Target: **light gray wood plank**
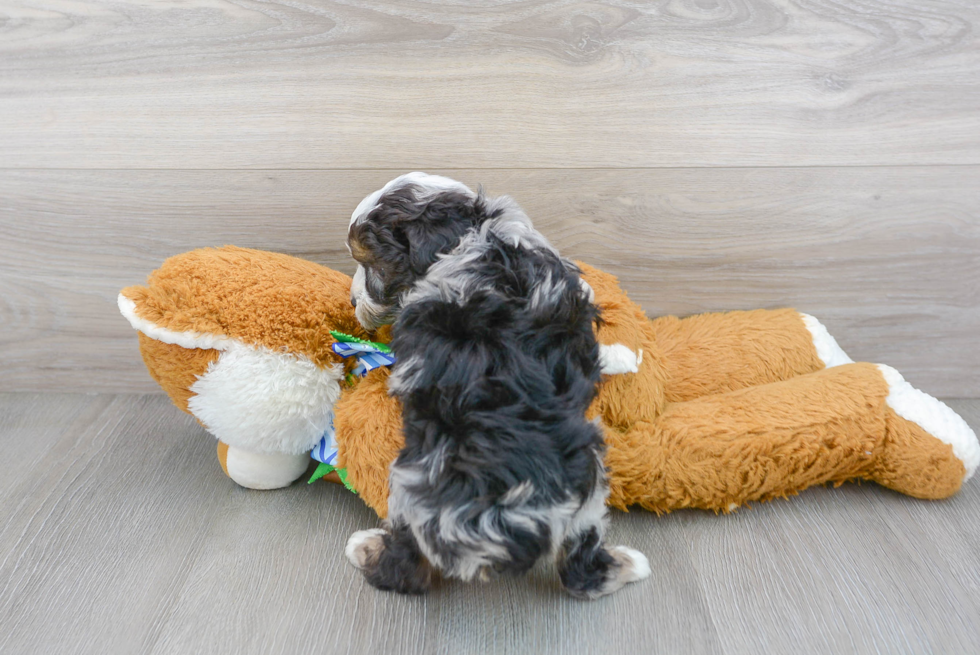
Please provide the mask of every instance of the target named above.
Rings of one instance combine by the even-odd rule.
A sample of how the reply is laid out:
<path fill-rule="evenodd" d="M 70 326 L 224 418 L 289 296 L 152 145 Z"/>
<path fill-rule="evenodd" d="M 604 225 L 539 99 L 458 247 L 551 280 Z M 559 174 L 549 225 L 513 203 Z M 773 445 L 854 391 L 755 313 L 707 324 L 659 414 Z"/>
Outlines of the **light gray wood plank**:
<path fill-rule="evenodd" d="M 980 163 L 979 5 L 971 0 L 867 0 L 863 2 L 756 0 L 682 0 L 641 3 L 627 0 L 437 3 L 388 0 L 235 1 L 40 3 L 33 0 L 4 0 L 0 63 L 0 163 L 3 167 L 176 168 L 587 167 L 954 164 Z"/>
<path fill-rule="evenodd" d="M 300 482 L 289 489 L 265 494 L 237 489 L 220 508 L 201 557 L 187 572 L 187 581 L 163 624 L 152 653 L 231 653 L 364 652 L 368 643 L 374 652 L 431 652 L 424 631 L 432 615 L 431 598 L 394 599 L 365 587 L 342 555 L 346 539 L 354 530 L 377 523 L 377 517 L 344 488 L 326 484 L 308 486 Z"/>
<path fill-rule="evenodd" d="M 0 396 L 0 441 L 4 460 L 7 464 L 0 480 L 0 504 L 6 512 L 29 497 L 37 482 L 38 473 L 54 465 L 52 451 L 74 442 L 78 431 L 85 429 L 104 412 L 109 400 L 107 396 L 68 394 L 21 395 L 19 396 Z"/>
<path fill-rule="evenodd" d="M 932 502 L 911 499 L 870 484 L 811 489 L 793 499 L 767 503 L 726 516 L 688 510 L 659 517 L 640 511 L 612 514 L 610 541 L 638 547 L 651 557 L 653 577 L 596 603 L 579 602 L 562 595 L 552 571 L 541 570 L 524 579 L 470 585 L 443 583 L 424 599 L 374 592 L 341 557 L 348 532 L 377 524 L 369 510 L 339 486 L 298 484 L 275 493 L 239 490 L 216 469 L 210 437 L 159 396 L 62 396 L 0 394 L 0 448 L 14 456 L 4 463 L 34 485 L 0 501 L 0 652 L 264 653 L 623 653 L 627 652 L 742 653 L 970 653 L 980 636 L 980 530 L 974 517 L 980 509 L 980 483 L 972 481 L 952 500 Z M 948 401 L 975 427 L 980 427 L 980 400 Z M 50 449 L 47 460 L 37 460 L 36 449 Z"/>
<path fill-rule="evenodd" d="M 737 518 L 705 528 L 696 539 L 695 561 L 704 584 L 713 588 L 707 596 L 712 617 L 728 652 L 793 652 L 804 643 L 808 652 L 944 653 L 969 652 L 980 636 L 980 628 L 973 619 L 980 609 L 974 590 L 976 576 L 960 577 L 965 563 L 975 561 L 967 544 L 961 542 L 956 528 L 937 519 L 950 511 L 960 518 L 980 501 L 973 483 L 962 495 L 947 502 L 952 510 L 889 494 L 870 485 L 848 485 L 832 493 L 825 488 L 807 492 L 799 507 L 783 502 L 757 509 L 759 516 Z"/>
<path fill-rule="evenodd" d="M 495 193 L 510 193 L 525 207 L 539 228 L 565 253 L 620 275 L 623 287 L 652 315 L 788 306 L 819 316 L 854 359 L 887 363 L 901 370 L 912 383 L 937 396 L 980 396 L 980 228 L 980 166 L 875 168 L 441 171 Z M 0 390 L 156 391 L 138 356 L 135 335 L 114 307 L 119 288 L 140 282 L 167 257 L 196 247 L 230 243 L 291 253 L 351 273 L 351 261 L 343 245 L 350 212 L 361 198 L 401 171 L 2 171 L 0 183 Z"/>
<path fill-rule="evenodd" d="M 47 456 L 39 461 L 4 458 L 6 467 L 30 473 L 29 483 L 3 499 L 0 526 L 0 625 L 0 652 L 140 652 L 155 641 L 157 616 L 165 615 L 205 537 L 216 512 L 218 495 L 232 492 L 216 464 L 211 438 L 189 417 L 179 413 L 161 396 L 129 396 L 87 398 L 98 411 L 83 411 L 79 420 L 65 420 L 58 430 L 39 430 L 34 434 L 24 434 L 24 428 L 0 433 L 4 453 L 25 438 L 45 447 Z M 46 424 L 58 423 L 57 403 L 46 396 L 0 396 L 1 414 L 24 405 L 44 415 Z"/>

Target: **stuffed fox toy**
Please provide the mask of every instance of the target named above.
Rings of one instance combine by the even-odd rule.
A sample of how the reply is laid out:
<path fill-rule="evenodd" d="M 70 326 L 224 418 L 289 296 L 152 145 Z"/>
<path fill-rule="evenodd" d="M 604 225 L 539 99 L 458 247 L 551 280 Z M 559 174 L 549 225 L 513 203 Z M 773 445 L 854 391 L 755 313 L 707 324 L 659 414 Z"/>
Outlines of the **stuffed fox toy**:
<path fill-rule="evenodd" d="M 852 362 L 817 319 L 788 308 L 648 319 L 620 288 L 615 277 L 581 263 L 583 278 L 592 288 L 603 319 L 596 331 L 604 377 L 589 413 L 604 425 L 611 506 L 623 509 L 635 505 L 658 512 L 690 507 L 728 512 L 747 502 L 789 496 L 815 484 L 865 479 L 918 498 L 937 499 L 952 496 L 980 465 L 980 445 L 967 423 L 943 403 L 911 386 L 889 366 Z M 147 369 L 180 409 L 190 413 L 219 440 L 219 458 L 226 473 L 242 486 L 263 489 L 286 486 L 307 472 L 311 451 L 329 439 L 335 442 L 335 463 L 346 484 L 382 517 L 387 514 L 388 468 L 402 447 L 400 406 L 387 392 L 388 367 L 377 367 L 355 376 L 356 359 L 338 355 L 337 334 L 344 333 L 354 340 L 388 341 L 385 328 L 371 336 L 360 328 L 349 300 L 351 278 L 336 271 L 285 255 L 231 247 L 194 251 L 168 259 L 143 287 L 128 287 L 119 294 L 119 309 L 138 332 L 140 347 Z"/>

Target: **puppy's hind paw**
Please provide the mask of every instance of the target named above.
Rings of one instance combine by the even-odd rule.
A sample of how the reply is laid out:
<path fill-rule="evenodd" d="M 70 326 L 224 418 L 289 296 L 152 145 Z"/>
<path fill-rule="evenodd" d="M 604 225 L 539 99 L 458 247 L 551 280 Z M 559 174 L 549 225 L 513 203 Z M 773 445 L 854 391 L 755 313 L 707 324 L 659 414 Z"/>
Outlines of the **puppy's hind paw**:
<path fill-rule="evenodd" d="M 610 549 L 610 552 L 614 559 L 620 564 L 619 577 L 622 583 L 630 583 L 645 579 L 651 575 L 651 569 L 647 557 L 642 553 L 636 550 L 623 546 L 617 546 Z"/>
<path fill-rule="evenodd" d="M 345 549 L 345 555 L 352 564 L 359 569 L 366 568 L 376 561 L 384 548 L 384 537 L 385 533 L 384 529 L 376 528 L 353 533 L 348 540 Z"/>

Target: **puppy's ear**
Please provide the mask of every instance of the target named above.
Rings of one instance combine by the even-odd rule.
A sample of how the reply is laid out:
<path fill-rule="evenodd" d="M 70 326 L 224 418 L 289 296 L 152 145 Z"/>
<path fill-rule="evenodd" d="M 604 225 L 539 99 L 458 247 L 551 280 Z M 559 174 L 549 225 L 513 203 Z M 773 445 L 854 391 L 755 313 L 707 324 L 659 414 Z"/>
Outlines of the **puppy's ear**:
<path fill-rule="evenodd" d="M 403 223 L 401 227 L 407 249 L 409 266 L 415 275 L 422 276 L 436 260 L 438 255 L 450 252 L 457 246 L 466 232 L 478 226 L 488 218 L 480 201 L 472 196 L 454 192 L 446 192 L 438 195 L 425 204 L 418 216 Z"/>

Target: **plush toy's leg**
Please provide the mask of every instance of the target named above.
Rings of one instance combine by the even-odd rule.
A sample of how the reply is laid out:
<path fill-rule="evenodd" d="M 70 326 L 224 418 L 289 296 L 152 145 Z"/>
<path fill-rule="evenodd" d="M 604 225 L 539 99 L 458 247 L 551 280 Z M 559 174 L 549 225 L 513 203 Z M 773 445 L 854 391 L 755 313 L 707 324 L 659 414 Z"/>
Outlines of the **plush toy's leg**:
<path fill-rule="evenodd" d="M 307 453 L 295 455 L 283 453 L 255 453 L 236 448 L 219 441 L 217 449 L 219 461 L 225 474 L 241 486 L 252 489 L 265 490 L 283 488 L 300 478 L 307 470 L 312 460 Z"/>
<path fill-rule="evenodd" d="M 790 309 L 701 314 L 682 319 L 669 316 L 651 320 L 653 339 L 660 348 L 668 377 L 667 401 L 681 402 L 704 396 L 790 379 L 794 377 L 851 361 L 821 323 L 814 318 Z"/>
<path fill-rule="evenodd" d="M 604 309 L 598 336 L 606 358 L 622 350 L 634 349 L 640 356 L 633 373 L 606 375 L 590 414 L 601 416 L 608 425 L 624 428 L 641 421 L 654 421 L 669 402 L 684 402 L 698 398 L 785 380 L 850 361 L 823 326 L 815 319 L 791 309 L 702 314 L 682 319 L 670 316 L 648 321 L 630 317 L 640 310 L 619 302 Z M 607 344 L 609 340 L 617 341 L 614 347 Z"/>
<path fill-rule="evenodd" d="M 861 478 L 872 480 L 906 494 L 924 498 L 942 498 L 955 493 L 980 462 L 980 447 L 973 432 L 957 415 L 936 400 L 908 386 L 892 369 L 864 363 L 843 365 L 780 382 L 668 405 L 657 421 L 638 423 L 629 430 L 607 429 L 607 465 L 610 470 L 610 504 L 622 508 L 636 503 L 656 512 L 691 507 L 728 511 L 746 502 L 787 496 L 812 485 Z"/>
<path fill-rule="evenodd" d="M 605 378 L 598 397 L 590 410 L 590 416 L 600 416 L 607 425 L 624 429 L 640 421 L 654 421 L 668 402 L 682 402 L 701 397 L 788 379 L 850 361 L 824 327 L 815 319 L 791 309 L 702 314 L 683 319 L 669 316 L 649 321 L 640 307 L 622 292 L 615 277 L 581 263 L 585 279 L 594 292 L 604 320 L 598 325 L 597 338 L 600 344 L 600 362 Z"/>

